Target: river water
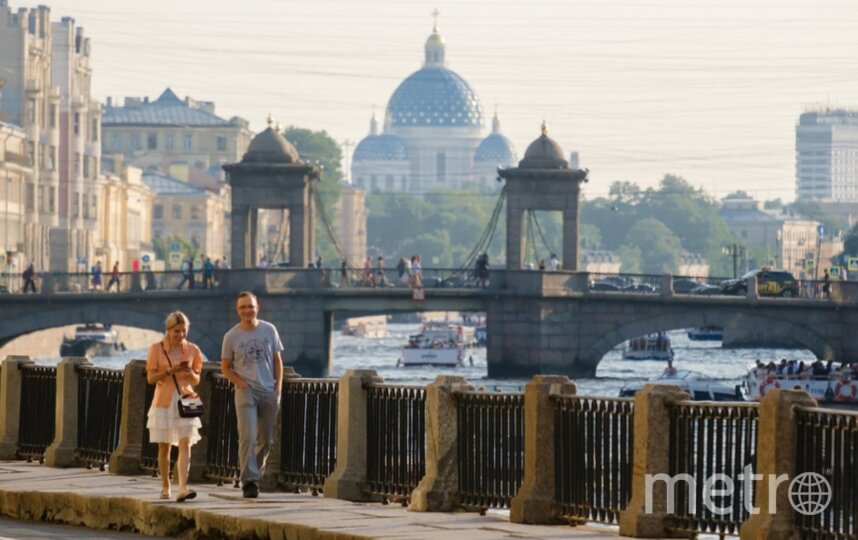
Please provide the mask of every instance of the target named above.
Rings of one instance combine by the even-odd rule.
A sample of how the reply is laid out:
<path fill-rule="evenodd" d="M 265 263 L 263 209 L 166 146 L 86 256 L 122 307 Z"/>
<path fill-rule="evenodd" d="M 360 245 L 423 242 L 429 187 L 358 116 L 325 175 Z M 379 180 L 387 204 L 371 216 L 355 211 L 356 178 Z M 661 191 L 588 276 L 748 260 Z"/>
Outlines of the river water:
<path fill-rule="evenodd" d="M 396 384 L 427 384 L 443 373 L 463 376 L 476 386 L 483 386 L 489 389 L 516 390 L 524 386 L 526 379 L 487 379 L 486 348 L 471 349 L 474 364 L 456 368 L 396 367 L 402 346 L 407 342 L 408 336 L 419 332 L 420 324 L 399 324 L 389 323 L 387 338 L 362 338 L 342 335 L 336 331 L 334 337 L 334 355 L 332 375 L 338 376 L 348 369 L 375 369 L 385 382 Z M 679 369 L 693 370 L 731 385 L 739 384 L 749 365 L 758 360 L 765 361 L 784 358 L 811 361 L 816 357 L 808 350 L 746 349 L 722 349 L 719 342 L 690 341 L 683 330 L 668 332 L 675 352 L 674 365 Z M 630 361 L 622 359 L 620 346 L 607 354 L 599 365 L 596 377 L 577 379 L 580 395 L 617 396 L 624 384 L 643 381 L 660 373 L 665 367 L 664 361 Z M 145 358 L 146 348 L 126 351 L 120 356 L 92 358 L 94 365 L 120 369 L 132 358 Z M 58 357 L 36 358 L 39 364 L 57 364 Z"/>

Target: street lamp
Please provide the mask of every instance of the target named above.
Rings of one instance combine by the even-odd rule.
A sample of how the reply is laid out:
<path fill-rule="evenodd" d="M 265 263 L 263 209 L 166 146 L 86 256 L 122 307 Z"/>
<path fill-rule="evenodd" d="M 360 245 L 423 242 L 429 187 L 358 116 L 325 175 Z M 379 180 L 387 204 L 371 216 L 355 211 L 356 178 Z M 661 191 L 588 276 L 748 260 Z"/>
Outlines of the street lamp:
<path fill-rule="evenodd" d="M 745 252 L 744 246 L 740 246 L 734 242 L 734 243 L 722 246 L 722 252 L 724 255 L 732 257 L 733 261 L 733 279 L 737 278 L 738 264 L 738 260 L 740 256 L 744 256 Z"/>

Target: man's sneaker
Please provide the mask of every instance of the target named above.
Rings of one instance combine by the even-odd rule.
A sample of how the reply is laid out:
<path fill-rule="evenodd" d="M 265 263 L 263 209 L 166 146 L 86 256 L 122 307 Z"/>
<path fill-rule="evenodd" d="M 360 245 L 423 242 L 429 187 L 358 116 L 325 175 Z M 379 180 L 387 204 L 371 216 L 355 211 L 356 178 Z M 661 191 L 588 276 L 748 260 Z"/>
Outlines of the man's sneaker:
<path fill-rule="evenodd" d="M 249 482 L 243 486 L 243 498 L 257 498 L 259 494 L 258 486 L 253 482 Z"/>

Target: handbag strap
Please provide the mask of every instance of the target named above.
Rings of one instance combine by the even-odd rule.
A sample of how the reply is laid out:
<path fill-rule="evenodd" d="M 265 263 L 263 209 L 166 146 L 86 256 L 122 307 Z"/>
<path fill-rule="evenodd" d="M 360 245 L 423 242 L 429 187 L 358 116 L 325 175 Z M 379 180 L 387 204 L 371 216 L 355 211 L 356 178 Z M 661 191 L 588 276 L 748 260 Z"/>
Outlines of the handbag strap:
<path fill-rule="evenodd" d="M 164 354 L 168 362 L 168 364 L 172 369 L 172 364 L 171 359 L 167 351 L 162 342 L 161 343 L 161 347 Z M 171 374 L 175 384 L 177 393 L 181 399 L 182 394 L 177 381 L 175 374 Z"/>

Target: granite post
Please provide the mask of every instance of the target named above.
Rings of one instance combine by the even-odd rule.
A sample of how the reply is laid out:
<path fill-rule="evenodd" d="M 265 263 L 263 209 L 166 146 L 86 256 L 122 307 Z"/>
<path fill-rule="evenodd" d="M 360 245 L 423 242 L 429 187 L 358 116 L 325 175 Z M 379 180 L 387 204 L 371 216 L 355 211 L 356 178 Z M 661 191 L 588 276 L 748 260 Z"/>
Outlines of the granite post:
<path fill-rule="evenodd" d="M 130 362 L 125 366 L 122 396 L 122 411 L 120 423 L 119 442 L 109 460 L 109 471 L 115 474 L 132 475 L 141 473 L 143 434 L 146 423 L 147 404 L 145 400 L 147 383 L 145 361 L 137 359 Z"/>
<path fill-rule="evenodd" d="M 45 465 L 52 467 L 63 467 L 79 465 L 75 455 L 77 446 L 78 416 L 78 379 L 77 366 L 90 365 L 86 357 L 66 357 L 57 365 L 55 429 L 55 439 L 45 451 Z"/>
<path fill-rule="evenodd" d="M 21 366 L 33 364 L 28 356 L 8 356 L 2 363 L 0 367 L 0 460 L 12 460 L 16 459 L 18 444 L 22 383 Z"/>

